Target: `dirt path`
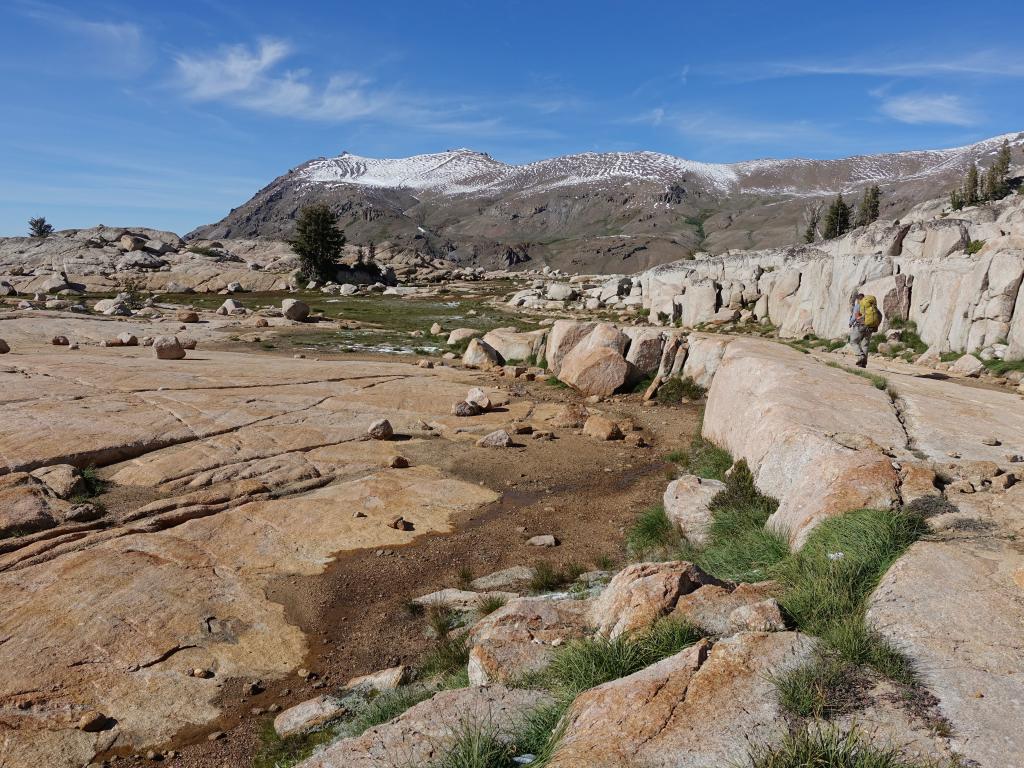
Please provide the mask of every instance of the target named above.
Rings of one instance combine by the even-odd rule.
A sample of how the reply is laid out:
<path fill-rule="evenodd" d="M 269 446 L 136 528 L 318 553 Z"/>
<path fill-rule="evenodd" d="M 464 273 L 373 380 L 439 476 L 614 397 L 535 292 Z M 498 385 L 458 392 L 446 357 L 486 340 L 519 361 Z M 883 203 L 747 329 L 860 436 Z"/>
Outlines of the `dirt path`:
<path fill-rule="evenodd" d="M 440 588 L 458 586 L 464 568 L 478 576 L 514 565 L 530 565 L 544 559 L 559 567 L 573 562 L 591 570 L 608 557 L 619 564 L 624 557 L 624 532 L 642 509 L 660 502 L 670 467 L 661 459 L 668 450 L 685 446 L 700 424 L 698 407 L 643 407 L 635 394 L 597 407 L 634 420 L 653 447 L 633 448 L 623 441 L 600 443 L 570 430 L 555 430 L 560 439 L 549 442 L 518 438 L 523 447 L 502 451 L 477 449 L 471 442 L 429 441 L 407 453 L 412 463 L 430 463 L 462 479 L 480 483 L 502 493 L 501 500 L 455 519 L 453 533 L 423 536 L 407 547 L 344 553 L 319 576 L 279 578 L 268 587 L 267 596 L 285 606 L 289 619 L 303 629 L 311 646 L 304 666 L 319 677 L 313 682 L 294 677 L 266 682 L 266 691 L 250 697 L 242 693 L 247 680 L 227 680 L 219 703 L 225 715 L 201 731 L 181 734 L 163 749 L 175 749 L 179 754 L 170 764 L 195 768 L 245 768 L 259 747 L 259 734 L 273 715 L 258 713 L 274 704 L 284 707 L 343 686 L 351 677 L 400 663 L 415 663 L 427 645 L 425 619 L 410 616 L 405 606 L 411 598 Z M 539 402 L 576 401 L 575 394 L 538 383 L 515 386 L 523 397 Z M 528 535 L 556 534 L 561 546 L 541 550 L 526 543 Z M 131 756 L 110 758 L 114 765 L 147 765 L 149 761 Z M 223 731 L 226 736 L 213 742 L 207 739 L 211 731 Z"/>

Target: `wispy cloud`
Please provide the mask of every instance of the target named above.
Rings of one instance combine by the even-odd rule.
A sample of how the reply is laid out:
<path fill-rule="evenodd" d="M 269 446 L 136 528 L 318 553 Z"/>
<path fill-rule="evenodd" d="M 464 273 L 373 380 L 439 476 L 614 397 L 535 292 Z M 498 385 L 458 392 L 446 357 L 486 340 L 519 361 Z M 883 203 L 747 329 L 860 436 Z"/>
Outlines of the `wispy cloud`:
<path fill-rule="evenodd" d="M 746 81 L 809 76 L 863 76 L 924 78 L 950 76 L 977 76 L 1007 78 L 1024 78 L 1024 59 L 1019 52 L 986 50 L 958 57 L 938 58 L 925 56 L 913 57 L 895 57 L 882 55 L 825 61 L 809 60 L 758 62 L 712 68 L 715 73 Z"/>
<path fill-rule="evenodd" d="M 279 65 L 294 51 L 286 41 L 265 37 L 254 46 L 239 45 L 227 46 L 212 54 L 179 54 L 175 60 L 179 86 L 187 98 L 197 101 L 223 101 L 253 111 L 301 118 L 342 122 L 379 113 L 396 107 L 396 99 L 391 94 L 369 90 L 370 80 L 354 73 L 335 74 L 319 87 L 313 84 L 309 70 L 286 70 Z"/>
<path fill-rule="evenodd" d="M 105 69 L 108 73 L 127 76 L 134 75 L 148 67 L 151 59 L 143 28 L 133 21 L 100 20 L 85 18 L 67 10 L 47 3 L 24 0 L 18 0 L 14 7 L 21 15 L 58 32 L 63 32 L 69 39 L 64 49 L 85 48 L 80 58 L 84 66 Z"/>
<path fill-rule="evenodd" d="M 667 127 L 687 138 L 724 144 L 762 144 L 775 143 L 788 144 L 806 141 L 827 141 L 833 138 L 830 127 L 820 122 L 805 120 L 777 121 L 760 118 L 743 118 L 714 111 L 676 111 L 658 107 L 619 121 L 623 123 L 648 125 L 654 127 Z"/>
<path fill-rule="evenodd" d="M 297 53 L 289 41 L 267 37 L 251 45 L 242 44 L 225 46 L 212 53 L 180 53 L 175 58 L 175 87 L 192 102 L 222 103 L 259 113 L 304 120 L 345 123 L 361 120 L 400 126 L 414 126 L 419 130 L 476 137 L 544 135 L 551 131 L 513 126 L 493 114 L 485 114 L 479 101 L 406 92 L 397 87 L 381 88 L 371 78 L 359 72 L 341 72 L 319 79 L 308 69 L 289 69 L 285 62 Z M 553 112 L 566 107 L 564 101 L 548 101 L 532 105 L 536 111 Z"/>
<path fill-rule="evenodd" d="M 959 96 L 951 94 L 938 94 L 916 93 L 893 96 L 884 96 L 880 106 L 881 113 L 897 121 L 909 124 L 944 124 L 966 126 L 977 124 L 980 120 Z"/>

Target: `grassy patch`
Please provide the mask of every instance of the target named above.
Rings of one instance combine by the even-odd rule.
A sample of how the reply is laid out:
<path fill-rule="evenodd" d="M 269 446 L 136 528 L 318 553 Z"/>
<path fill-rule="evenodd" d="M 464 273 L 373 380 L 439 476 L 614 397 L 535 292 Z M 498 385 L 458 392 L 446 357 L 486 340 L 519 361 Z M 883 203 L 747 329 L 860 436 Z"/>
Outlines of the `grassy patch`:
<path fill-rule="evenodd" d="M 867 379 L 877 389 L 884 391 L 888 389 L 888 382 L 885 377 L 863 369 L 849 367 L 841 365 L 833 361 L 826 361 L 828 366 L 839 369 L 851 374 Z"/>
<path fill-rule="evenodd" d="M 469 590 L 471 582 L 475 579 L 472 569 L 467 566 L 462 566 L 458 573 L 457 582 L 460 589 Z"/>
<path fill-rule="evenodd" d="M 634 557 L 644 557 L 651 553 L 677 546 L 681 544 L 681 537 L 676 527 L 668 517 L 662 504 L 647 509 L 640 515 L 627 534 L 627 550 Z"/>
<path fill-rule="evenodd" d="M 453 742 L 439 758 L 429 763 L 427 768 L 513 768 L 516 764 L 513 759 L 515 755 L 514 747 L 503 739 L 496 725 L 492 723 L 467 720 L 460 724 Z"/>
<path fill-rule="evenodd" d="M 867 598 L 892 564 L 927 529 L 923 518 L 912 513 L 865 509 L 855 511 L 824 521 L 813 530 L 803 548 L 782 561 L 771 570 L 784 588 L 779 602 L 787 615 L 801 630 L 818 636 L 846 662 L 870 665 L 885 676 L 903 682 L 912 682 L 913 674 L 908 662 L 896 652 L 865 623 Z"/>
<path fill-rule="evenodd" d="M 351 717 L 343 723 L 339 730 L 342 737 L 354 737 L 377 725 L 390 721 L 415 705 L 431 697 L 435 691 L 422 686 L 409 686 L 382 692 L 358 705 Z"/>
<path fill-rule="evenodd" d="M 446 637 L 439 640 L 424 654 L 420 668 L 422 675 L 427 678 L 448 676 L 457 673 L 468 664 L 470 649 L 464 637 Z"/>
<path fill-rule="evenodd" d="M 967 254 L 976 254 L 984 247 L 986 240 L 979 240 L 971 240 L 966 249 Z"/>
<path fill-rule="evenodd" d="M 855 666 L 838 658 L 834 654 L 826 652 L 818 655 L 810 662 L 770 678 L 776 689 L 783 710 L 794 717 L 803 718 L 829 718 L 841 713 L 850 711 L 856 707 L 859 671 Z"/>
<path fill-rule="evenodd" d="M 573 641 L 558 650 L 542 677 L 543 684 L 561 701 L 570 702 L 581 693 L 598 685 L 630 675 L 697 642 L 701 637 L 700 631 L 688 624 L 677 619 L 665 618 L 655 623 L 649 630 L 631 635 L 621 635 L 613 639 L 597 636 Z"/>
<path fill-rule="evenodd" d="M 275 731 L 272 722 L 268 720 L 262 726 L 259 733 L 260 742 L 252 763 L 252 768 L 291 768 L 309 757 L 316 748 L 335 739 L 337 734 L 331 729 L 322 729 L 282 739 Z"/>
<path fill-rule="evenodd" d="M 725 474 L 732 465 L 732 458 L 729 453 L 698 435 L 692 440 L 688 450 L 684 451 L 674 451 L 666 456 L 668 460 L 678 464 L 684 473 L 691 474 L 707 479 L 724 480 Z"/>
<path fill-rule="evenodd" d="M 726 488 L 713 498 L 709 506 L 712 516 L 707 545 L 699 549 L 685 543 L 681 548 L 680 557 L 696 563 L 703 569 L 719 578 L 737 581 L 760 581 L 766 579 L 771 569 L 788 555 L 788 544 L 781 536 L 765 527 L 768 518 L 777 508 L 778 502 L 760 493 L 754 485 L 754 479 L 745 461 L 741 459 L 725 481 Z"/>
<path fill-rule="evenodd" d="M 534 573 L 529 582 L 530 590 L 535 593 L 540 593 L 556 591 L 573 582 L 584 572 L 583 567 L 575 563 L 570 563 L 564 566 L 557 568 L 547 561 L 538 561 L 534 567 Z"/>
<path fill-rule="evenodd" d="M 486 595 L 480 599 L 475 612 L 480 616 L 485 616 L 490 614 L 504 606 L 507 601 L 505 597 L 498 595 Z"/>
<path fill-rule="evenodd" d="M 824 726 L 806 730 L 797 730 L 786 735 L 778 745 L 752 748 L 748 757 L 751 768 L 936 768 L 933 763 L 908 761 L 901 757 L 896 747 L 875 747 L 856 728 L 846 733 Z"/>
<path fill-rule="evenodd" d="M 657 402 L 664 404 L 679 404 L 684 398 L 691 401 L 700 401 L 706 396 L 706 389 L 697 384 L 691 377 L 684 377 L 675 376 L 668 378 L 659 388 L 656 395 Z"/>
<path fill-rule="evenodd" d="M 982 362 L 985 367 L 994 374 L 998 376 L 1002 376 L 1012 371 L 1024 371 L 1024 360 L 1008 361 L 1004 360 L 992 359 L 987 361 L 983 360 Z"/>

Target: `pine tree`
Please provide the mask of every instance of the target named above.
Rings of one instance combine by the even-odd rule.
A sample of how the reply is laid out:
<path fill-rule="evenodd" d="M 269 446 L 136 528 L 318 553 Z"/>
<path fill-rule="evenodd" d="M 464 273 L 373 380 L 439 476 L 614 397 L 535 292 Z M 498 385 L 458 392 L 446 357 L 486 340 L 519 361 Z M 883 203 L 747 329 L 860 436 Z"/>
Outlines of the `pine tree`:
<path fill-rule="evenodd" d="M 964 206 L 970 206 L 976 205 L 980 200 L 979 187 L 979 172 L 976 164 L 973 162 L 968 170 L 965 178 L 962 196 Z"/>
<path fill-rule="evenodd" d="M 950 205 L 952 210 L 957 211 L 961 210 L 964 206 L 962 189 L 956 188 L 950 192 Z"/>
<path fill-rule="evenodd" d="M 307 277 L 323 280 L 330 280 L 335 278 L 335 263 L 340 255 L 345 242 L 344 232 L 337 227 L 335 216 L 326 204 L 315 204 L 303 208 L 296 226 L 295 238 L 289 243 L 300 259 L 303 274 Z"/>
<path fill-rule="evenodd" d="M 376 258 L 376 247 L 374 241 L 370 240 L 368 247 L 368 261 L 371 263 L 375 262 Z"/>
<path fill-rule="evenodd" d="M 839 237 L 846 233 L 850 228 L 850 207 L 845 201 L 841 193 L 839 194 L 830 206 L 825 218 L 824 223 L 823 238 L 827 240 Z"/>
<path fill-rule="evenodd" d="M 45 238 L 54 232 L 54 227 L 46 221 L 45 217 L 34 217 L 29 219 L 30 236 L 41 238 Z"/>
<path fill-rule="evenodd" d="M 984 197 L 988 200 L 999 200 L 1008 195 L 1010 191 L 1009 178 L 1011 159 L 1011 152 L 1008 142 L 1004 140 L 993 164 L 985 175 L 984 184 Z"/>
<path fill-rule="evenodd" d="M 873 222 L 878 219 L 880 210 L 881 191 L 879 185 L 872 185 L 864 189 L 864 194 L 860 203 L 856 222 L 857 226 L 864 226 Z"/>

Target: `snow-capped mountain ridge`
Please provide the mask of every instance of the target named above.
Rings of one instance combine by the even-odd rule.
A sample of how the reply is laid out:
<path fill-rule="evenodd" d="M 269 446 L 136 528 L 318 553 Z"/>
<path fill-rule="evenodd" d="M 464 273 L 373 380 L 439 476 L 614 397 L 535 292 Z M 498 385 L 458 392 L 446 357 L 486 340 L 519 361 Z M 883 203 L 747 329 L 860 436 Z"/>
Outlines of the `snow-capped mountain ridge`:
<path fill-rule="evenodd" d="M 819 177 L 845 176 L 839 185 L 842 190 L 863 184 L 908 181 L 945 173 L 963 166 L 967 157 L 976 158 L 996 151 L 1005 139 L 1015 146 L 1024 146 L 1024 134 L 1012 133 L 957 148 L 856 156 L 834 160 L 790 159 L 761 159 L 728 164 L 698 162 L 662 153 L 646 151 L 572 154 L 519 165 L 507 164 L 468 148 L 401 158 L 368 158 L 345 152 L 336 157 L 313 160 L 296 170 L 300 183 L 331 186 L 347 184 L 376 188 L 392 188 L 439 195 L 503 194 L 529 191 L 534 192 L 578 185 L 600 185 L 607 182 L 637 180 L 667 185 L 697 179 L 717 193 L 750 192 L 795 195 L 816 195 L 826 191 L 839 191 L 834 184 L 794 185 L 781 178 L 810 172 Z"/>

